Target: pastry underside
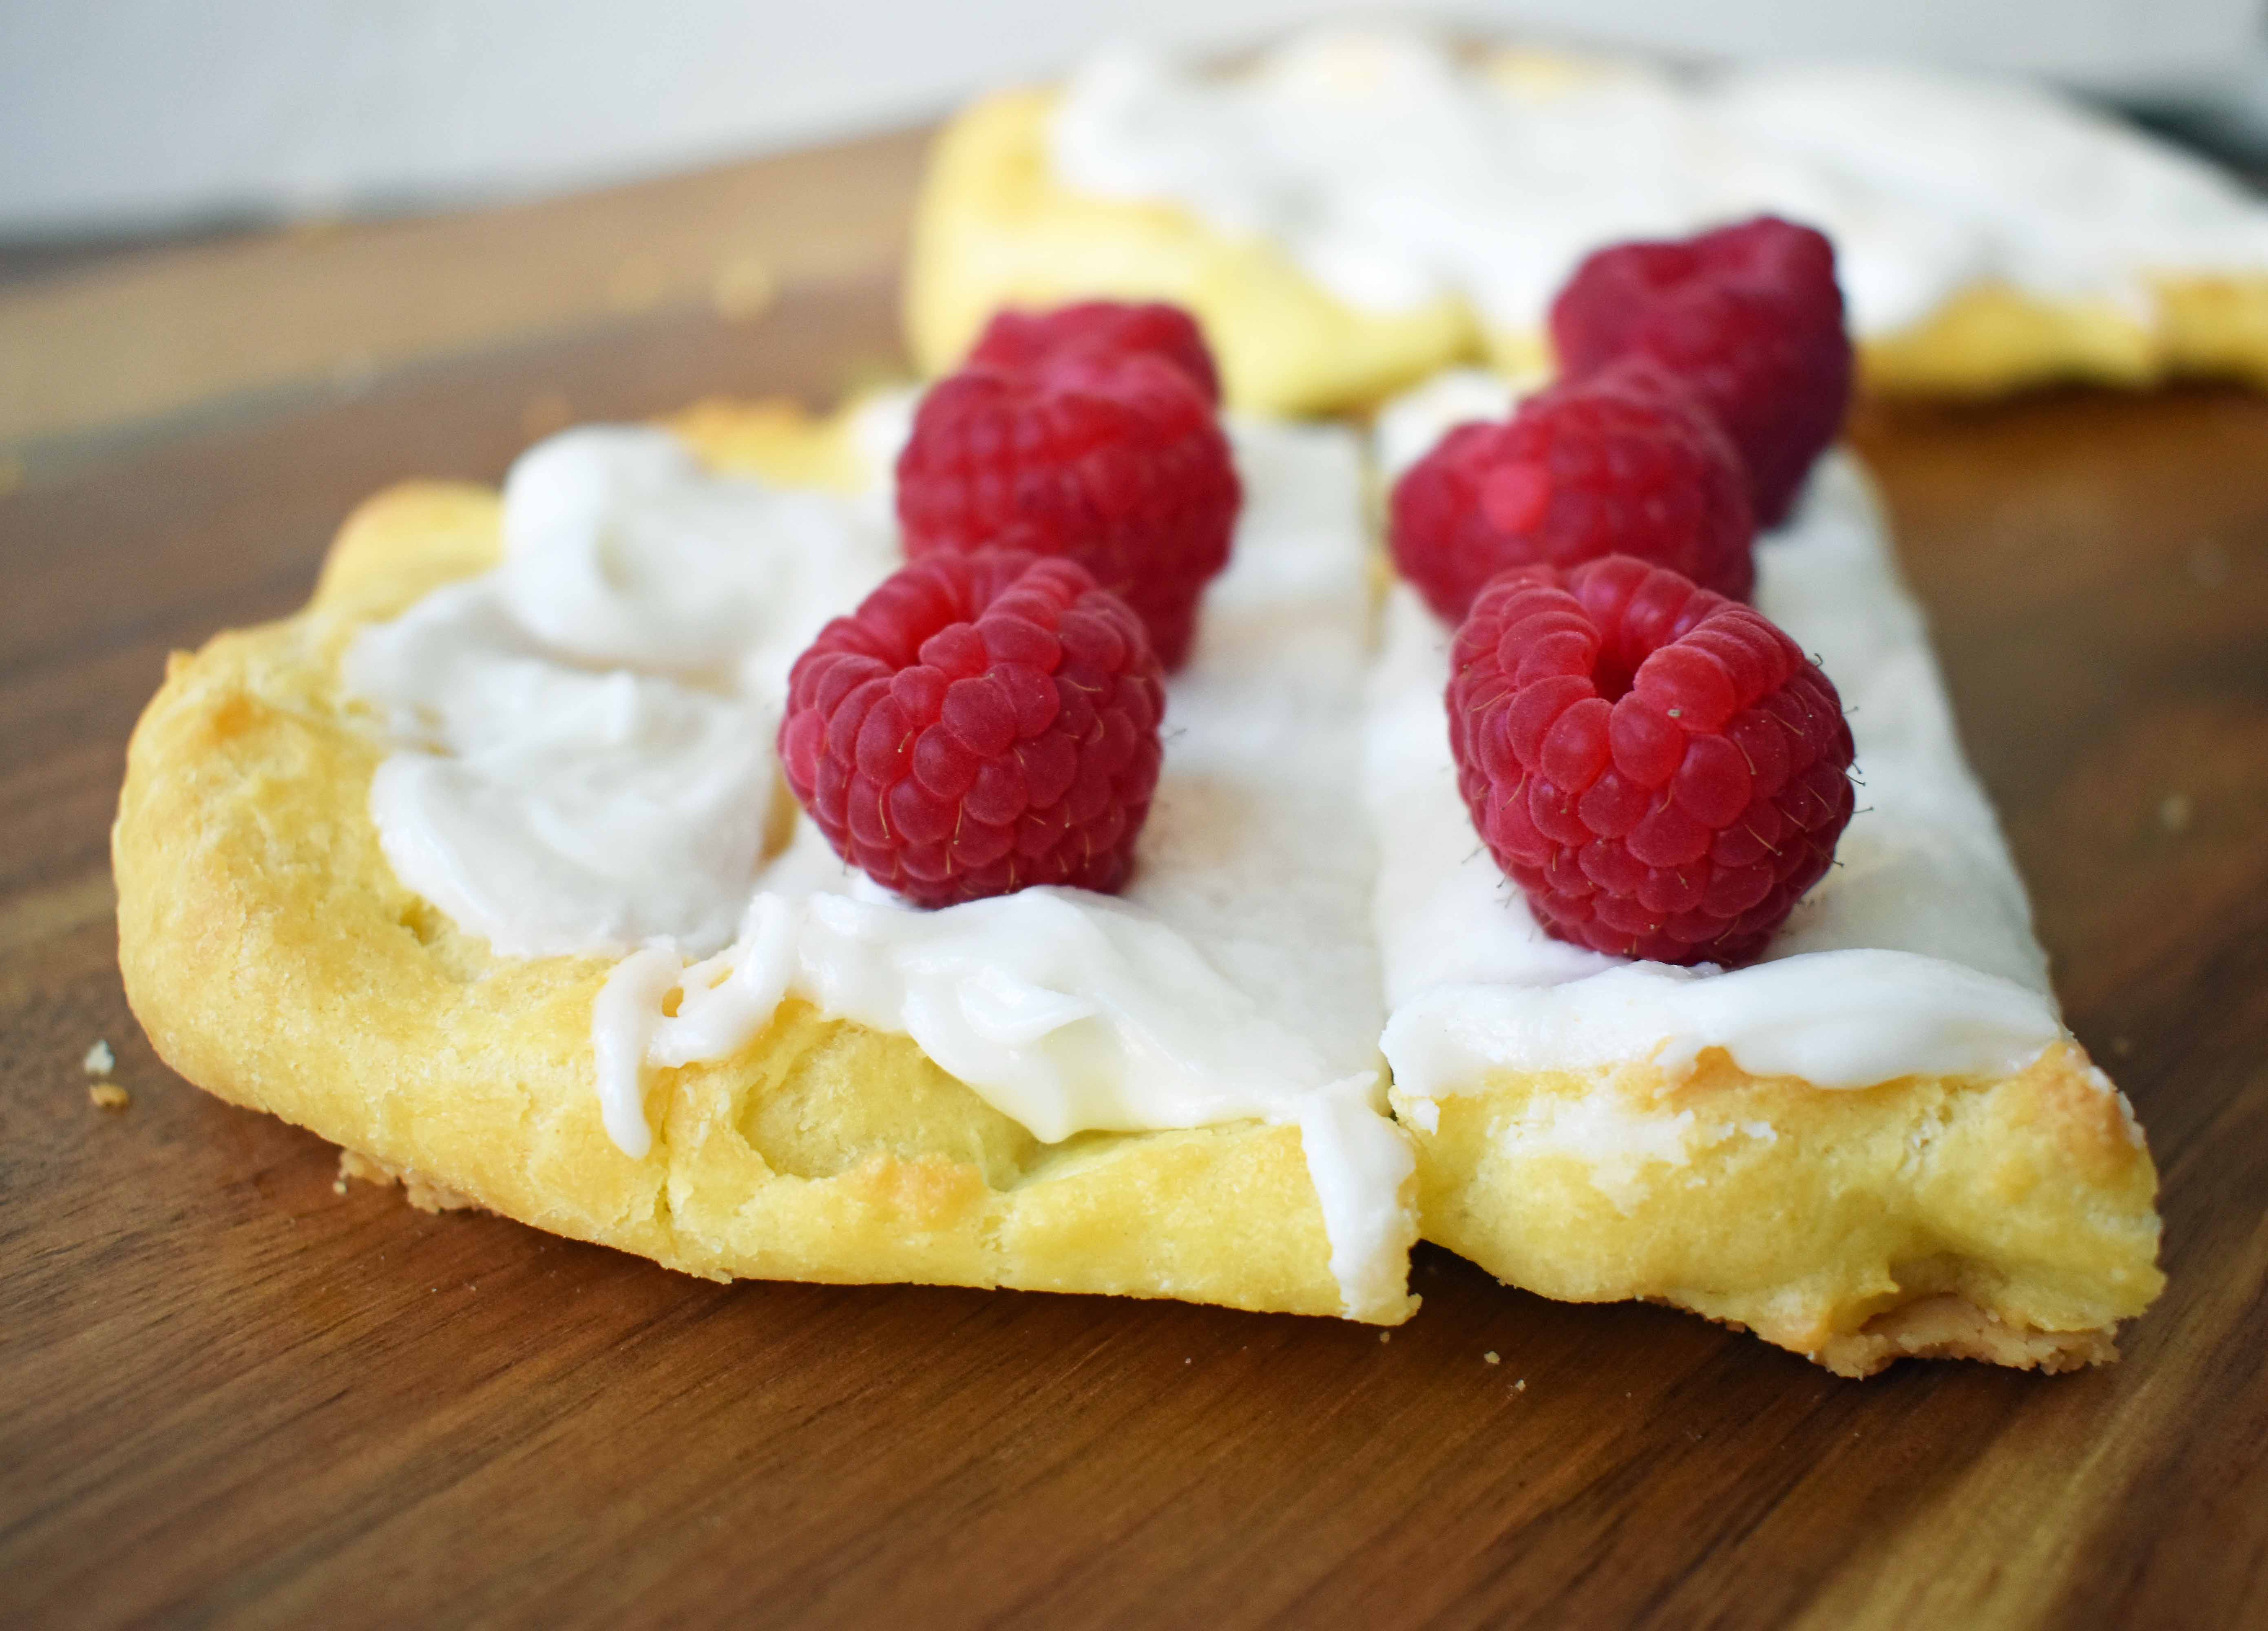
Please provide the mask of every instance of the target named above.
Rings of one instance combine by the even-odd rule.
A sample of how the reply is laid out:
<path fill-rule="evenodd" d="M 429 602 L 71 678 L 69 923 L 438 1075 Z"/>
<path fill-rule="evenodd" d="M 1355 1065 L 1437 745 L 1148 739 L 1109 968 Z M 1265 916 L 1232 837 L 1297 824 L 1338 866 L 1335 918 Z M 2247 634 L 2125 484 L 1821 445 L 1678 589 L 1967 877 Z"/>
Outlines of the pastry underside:
<path fill-rule="evenodd" d="M 1498 1072 L 1464 1091 L 1418 1105 L 1397 1092 L 1395 1110 L 1418 1135 L 1423 1233 L 1508 1282 L 1564 1301 L 1660 1301 L 1741 1327 L 1847 1377 L 1867 1376 L 1903 1356 L 1957 1357 L 2057 1372 L 2115 1358 L 2115 1325 L 2142 1311 L 2160 1290 L 2154 1168 L 2131 1114 L 2075 1043 L 2060 1042 L 2019 1074 L 1999 1078 L 1910 1076 L 1863 1090 L 1824 1089 L 1797 1078 L 1757 1078 L 1718 1049 L 1704 1050 L 1690 1077 L 1675 1083 L 1650 1063 L 1570 1072 Z"/>
<path fill-rule="evenodd" d="M 1365 408 L 1444 367 L 1479 359 L 1518 377 L 1548 369 L 1548 342 L 1539 330 L 1491 331 L 1459 298 L 1445 298 L 1402 313 L 1366 312 L 1333 298 L 1273 244 L 1225 236 L 1175 205 L 1110 200 L 1067 189 L 1053 176 L 1046 136 L 1055 93 L 1030 89 L 992 95 L 963 110 L 939 136 L 920 202 L 906 288 L 906 323 L 915 357 L 932 374 L 954 367 L 998 308 L 1098 297 L 1174 300 L 1197 313 L 1218 356 L 1230 402 L 1255 411 L 1306 415 Z M 2051 299 L 1999 283 L 1971 286 L 1912 327 L 1859 342 L 1861 382 L 1875 393 L 1984 396 L 2065 379 L 2142 386 L 2180 373 L 2237 377 L 2268 386 L 2268 276 L 2186 276 L 2175 269 L 2154 281 L 2154 313 L 2103 298 Z"/>
<path fill-rule="evenodd" d="M 850 1282 L 908 1282 L 1173 1297 L 1256 1310 L 1339 1315 L 1344 1304 L 1298 1128 L 1250 1121 L 1182 1131 L 1086 1134 L 1048 1146 L 927 1059 L 911 1041 L 787 1003 L 750 1045 L 727 1059 L 645 1076 L 652 1153 L 633 1160 L 608 1137 L 595 1091 L 590 1017 L 608 959 L 499 959 L 398 880 L 382 854 L 367 795 L 387 743 L 340 695 L 338 663 L 355 631 L 499 560 L 499 500 L 483 487 L 416 482 L 371 499 L 342 529 L 310 606 L 287 621 L 220 636 L 195 655 L 178 654 L 134 734 L 114 842 L 122 973 L 130 1003 L 161 1057 L 191 1082 L 224 1099 L 276 1114 L 342 1147 L 351 1172 L 401 1178 L 426 1204 L 472 1203 L 552 1232 L 615 1246 L 694 1275 Z M 676 424 L 714 463 L 789 481 L 849 486 L 856 478 L 835 422 L 807 422 L 792 409 L 704 404 Z M 1415 1300 L 1375 1317 L 1396 1324 Z"/>

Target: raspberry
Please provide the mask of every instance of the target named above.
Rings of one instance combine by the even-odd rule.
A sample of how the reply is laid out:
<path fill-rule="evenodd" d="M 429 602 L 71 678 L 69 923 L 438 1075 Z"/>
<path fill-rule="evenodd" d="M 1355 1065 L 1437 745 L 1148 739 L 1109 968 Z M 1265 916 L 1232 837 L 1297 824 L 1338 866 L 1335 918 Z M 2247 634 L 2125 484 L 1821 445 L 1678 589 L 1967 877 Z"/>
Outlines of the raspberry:
<path fill-rule="evenodd" d="M 1125 881 L 1160 770 L 1162 673 L 1138 617 L 1073 561 L 1005 551 L 938 555 L 900 569 L 850 614 L 831 621 L 794 665 L 777 746 L 792 790 L 841 857 L 917 905 L 936 907 L 1046 884 L 1115 893 Z"/>
<path fill-rule="evenodd" d="M 1825 871 L 1852 809 L 1852 743 L 1834 686 L 1783 632 L 1757 613 L 1634 558 L 1608 557 L 1565 571 L 1533 566 L 1503 573 L 1480 593 L 1456 636 L 1446 706 L 1461 790 L 1479 834 L 1550 935 L 1612 954 L 1675 963 L 1741 964 L 1756 957 L 1800 897 Z"/>
<path fill-rule="evenodd" d="M 1215 362 L 1194 319 L 1182 308 L 1163 303 L 1131 304 L 1097 300 L 1035 312 L 1005 308 L 993 317 L 968 358 L 968 365 L 1015 372 L 1037 371 L 1064 354 L 1153 354 L 1177 367 L 1191 379 L 1210 404 L 1218 408 L 1221 393 Z"/>
<path fill-rule="evenodd" d="M 1711 417 L 1672 377 L 1641 357 L 1528 397 L 1507 422 L 1458 426 L 1399 480 L 1391 496 L 1390 543 L 1397 566 L 1448 621 L 1463 617 L 1476 591 L 1500 570 L 1532 562 L 1565 568 L 1609 554 L 1630 555 L 1669 567 L 1727 597 L 1744 599 L 1754 584 L 1753 529 L 1738 455 Z"/>
<path fill-rule="evenodd" d="M 937 552 L 1000 547 L 1070 556 L 1140 614 L 1159 658 L 1171 669 L 1187 658 L 1203 586 L 1226 562 L 1241 492 L 1228 446 L 1210 405 L 1179 369 L 1152 355 L 1092 351 L 1066 356 L 1044 371 L 1025 374 L 976 368 L 949 376 L 928 391 L 897 466 L 897 506 L 909 559 Z"/>
<path fill-rule="evenodd" d="M 1652 356 L 1678 374 L 1721 421 L 1746 464 L 1752 510 L 1760 526 L 1781 522 L 1816 456 L 1836 438 L 1847 408 L 1853 364 L 1831 243 L 1817 231 L 1775 217 L 1760 217 L 1682 241 L 1626 243 L 1595 252 L 1581 264 L 1554 301 L 1550 322 L 1563 373 L 1575 378 L 1632 353 Z"/>

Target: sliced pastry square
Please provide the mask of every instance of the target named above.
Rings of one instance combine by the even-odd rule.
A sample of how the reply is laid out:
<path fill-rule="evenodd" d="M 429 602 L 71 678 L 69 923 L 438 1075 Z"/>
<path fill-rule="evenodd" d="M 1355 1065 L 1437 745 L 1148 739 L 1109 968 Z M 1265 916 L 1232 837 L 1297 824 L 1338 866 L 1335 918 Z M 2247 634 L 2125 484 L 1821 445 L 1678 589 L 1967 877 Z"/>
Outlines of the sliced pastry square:
<path fill-rule="evenodd" d="M 1791 520 L 1756 541 L 1755 606 L 1812 654 L 1839 691 L 1857 749 L 1858 804 L 1827 871 L 1754 961 L 1729 971 L 1619 958 L 1550 937 L 1478 837 L 1460 789 L 1444 714 L 1452 633 L 1406 583 L 1392 589 L 1370 703 L 1367 788 L 1383 856 L 1376 908 L 1390 1016 L 1385 1034 L 1396 1114 L 1418 1135 L 1423 1232 L 1508 1282 L 1561 1300 L 1658 1300 L 1737 1325 L 1845 1375 L 1866 1375 L 1904 1355 L 1957 1356 L 2058 1370 L 2112 1357 L 2115 1326 L 2144 1310 L 2160 1289 L 2154 1170 L 2128 1104 L 2062 1024 L 2023 890 L 1987 799 L 1964 760 L 1919 609 L 1901 581 L 1876 500 L 1859 463 L 1839 449 L 1820 462 Z M 1377 433 L 1387 468 L 1406 466 L 1455 422 L 1503 415 L 1512 393 L 1497 379 L 1470 372 L 1445 378 L 1387 409 Z"/>
<path fill-rule="evenodd" d="M 844 866 L 789 794 L 775 748 L 791 662 L 901 562 L 887 477 L 908 405 L 885 400 L 823 424 L 777 409 L 711 404 L 664 428 L 585 428 L 531 449 L 504 488 L 408 484 L 372 498 L 345 525 L 305 611 L 178 657 L 135 734 L 114 844 L 128 994 L 160 1054 L 199 1087 L 307 1128 L 429 1200 L 457 1200 L 704 1276 L 943 1283 L 1162 1297 L 1395 1324 L 1407 1316 L 1414 1189 L 1410 1146 L 1385 1111 L 1369 833 L 1343 817 L 1360 776 L 1360 702 L 1373 611 L 1360 444 L 1347 430 L 1241 424 L 1231 433 L 1246 496 L 1230 564 L 1207 590 L 1193 656 L 1167 685 L 1163 766 L 1123 893 L 1041 887 L 921 911 Z"/>
<path fill-rule="evenodd" d="M 2134 384 L 2186 371 L 2268 379 L 2268 206 L 2211 165 L 2043 88 L 1884 66 L 1768 65 L 1685 76 L 1639 65 L 1500 49 L 1469 55 L 1412 35 L 1329 31 L 1296 37 L 1234 71 L 1213 72 L 1123 50 L 1093 59 L 1058 86 L 990 96 L 957 116 L 939 141 L 920 208 L 906 300 L 915 353 L 933 371 L 954 364 L 996 307 L 1092 296 L 1174 299 L 1201 316 L 1233 402 L 1300 414 L 1370 404 L 1449 364 L 1482 357 L 1516 377 L 1544 365 L 1550 298 L 1585 254 L 1614 239 L 1673 237 L 1764 211 L 1814 222 L 1836 240 L 1866 378 L 1877 389 L 1982 394 L 2061 377 Z"/>

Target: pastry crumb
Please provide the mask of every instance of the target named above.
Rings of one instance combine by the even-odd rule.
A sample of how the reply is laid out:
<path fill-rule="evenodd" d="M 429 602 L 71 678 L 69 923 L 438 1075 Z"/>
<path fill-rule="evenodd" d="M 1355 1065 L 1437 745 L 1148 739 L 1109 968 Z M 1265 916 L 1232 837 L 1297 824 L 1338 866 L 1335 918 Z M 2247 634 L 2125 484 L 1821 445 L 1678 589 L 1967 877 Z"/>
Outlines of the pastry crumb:
<path fill-rule="evenodd" d="M 98 1083 L 89 1088 L 89 1099 L 98 1108 L 110 1112 L 124 1110 L 130 1105 L 130 1098 L 125 1089 L 108 1083 Z"/>
<path fill-rule="evenodd" d="M 1527 1387 L 1527 1383 L 1524 1378 L 1515 1381 L 1513 1391 L 1517 1392 L 1524 1392 Z"/>
<path fill-rule="evenodd" d="M 2161 826 L 2169 834 L 2179 834 L 2190 827 L 2194 813 L 2193 802 L 2188 794 L 2178 790 L 2167 793 L 2160 803 L 2158 812 Z"/>
<path fill-rule="evenodd" d="M 1381 1331 L 1379 1334 L 1379 1341 L 1381 1345 L 1390 1343 L 1392 1333 L 1388 1331 Z"/>
<path fill-rule="evenodd" d="M 350 1181 L 359 1179 L 384 1188 L 399 1183 L 409 1205 L 422 1211 L 434 1213 L 474 1208 L 477 1203 L 460 1193 L 434 1183 L 407 1169 L 398 1169 L 349 1149 L 342 1148 L 333 1193 L 344 1194 Z"/>
<path fill-rule="evenodd" d="M 1484 1352 L 1483 1358 L 1487 1364 L 1493 1366 L 1501 1363 L 1500 1355 L 1496 1350 L 1489 1350 Z"/>
<path fill-rule="evenodd" d="M 86 1052 L 82 1060 L 83 1069 L 87 1075 L 97 1076 L 107 1076 L 114 1069 L 116 1062 L 114 1054 L 107 1040 L 99 1039 Z"/>
<path fill-rule="evenodd" d="M 732 256 L 718 265 L 711 287 L 711 305 L 718 316 L 727 321 L 746 322 L 758 318 L 774 304 L 777 290 L 777 278 L 762 259 L 752 253 Z"/>

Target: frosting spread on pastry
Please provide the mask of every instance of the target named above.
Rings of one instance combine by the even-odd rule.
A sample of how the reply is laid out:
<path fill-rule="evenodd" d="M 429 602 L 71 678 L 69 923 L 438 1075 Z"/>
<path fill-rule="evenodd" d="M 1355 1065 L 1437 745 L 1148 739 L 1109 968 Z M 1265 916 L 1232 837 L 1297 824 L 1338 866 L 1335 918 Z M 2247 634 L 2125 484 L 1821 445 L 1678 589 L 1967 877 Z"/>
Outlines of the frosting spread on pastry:
<path fill-rule="evenodd" d="M 2147 311 L 2150 275 L 2268 269 L 2268 208 L 2212 167 L 2040 88 L 1890 67 L 1765 66 L 1687 79 L 1632 65 L 1550 64 L 1551 71 L 1521 71 L 1517 56 L 1465 61 L 1416 35 L 1325 31 L 1296 38 L 1237 75 L 1207 76 L 1156 56 L 1125 49 L 1093 58 L 1067 84 L 1051 127 L 1051 165 L 1063 183 L 1090 196 L 1174 202 L 1226 234 L 1277 243 L 1321 285 L 1360 311 L 1409 312 L 1447 293 L 1463 296 L 1493 328 L 1531 331 L 1581 255 L 1618 239 L 1676 235 L 1765 209 L 1815 223 L 1835 239 L 1855 333 L 1868 337 L 1915 326 L 1965 287 L 2000 283 L 2052 298 L 2102 298 Z"/>
<path fill-rule="evenodd" d="M 1299 1126 L 1349 1312 L 1372 1312 L 1403 1298 L 1409 1146 L 1381 1113 L 1380 971 L 1366 928 L 1373 860 L 1369 833 L 1344 814 L 1359 762 L 1369 603 L 1360 445 L 1346 430 L 1248 423 L 1231 427 L 1248 497 L 1230 568 L 1209 589 L 1194 658 L 1168 687 L 1167 757 L 1131 885 L 1120 898 L 1043 888 L 930 912 L 906 907 L 839 862 L 807 819 L 768 856 L 763 830 L 777 775 L 772 744 L 787 669 L 814 634 L 896 563 L 884 483 L 848 499 L 711 476 L 665 431 L 619 429 L 574 431 L 530 451 L 506 484 L 504 566 L 439 591 L 360 636 L 346 665 L 350 687 L 382 711 L 395 740 L 371 797 L 383 845 L 401 878 L 504 952 L 626 951 L 594 1003 L 593 1033 L 607 1129 L 633 1156 L 650 1148 L 641 1072 L 727 1056 L 752 1040 L 789 995 L 837 1018 L 910 1036 L 932 1059 L 1041 1139 L 1264 1120 Z M 907 405 L 893 399 L 861 416 L 873 466 L 886 469 Z"/>
<path fill-rule="evenodd" d="M 1712 1047 L 1756 1076 L 1799 1077 L 1823 1088 L 1861 1088 L 1909 1075 L 2013 1075 L 2065 1036 L 2022 889 L 1988 803 L 1963 760 L 1920 613 L 1896 571 L 1875 500 L 1856 460 L 1838 452 L 1821 462 L 1791 523 L 1758 541 L 1756 606 L 1820 659 L 1846 702 L 1864 786 L 1833 871 L 1807 896 L 1757 964 L 1730 972 L 1627 962 L 1549 937 L 1475 837 L 1456 784 L 1442 713 L 1450 633 L 1406 585 L 1394 590 L 1371 698 L 1366 783 L 1382 849 L 1377 916 L 1391 1018 L 1383 1040 L 1400 1095 L 1423 1126 L 1439 1097 L 1477 1084 L 1489 1071 L 1574 1069 L 1649 1060 L 1676 1080 Z M 1379 441 L 1389 462 L 1481 408 L 1484 386 L 1469 377 L 1410 397 L 1382 416 Z M 1509 388 L 1497 385 L 1495 412 L 1509 406 Z"/>
<path fill-rule="evenodd" d="M 895 539 L 873 507 L 706 474 L 676 437 L 655 428 L 609 427 L 571 430 L 534 448 L 516 464 L 504 491 L 503 566 L 430 594 L 398 620 L 364 630 L 344 659 L 346 687 L 380 709 L 396 745 L 372 783 L 372 812 L 388 859 L 401 879 L 506 956 L 622 950 L 659 937 L 707 953 L 732 938 L 755 873 L 778 772 L 771 749 L 788 666 L 824 622 L 895 564 Z"/>

